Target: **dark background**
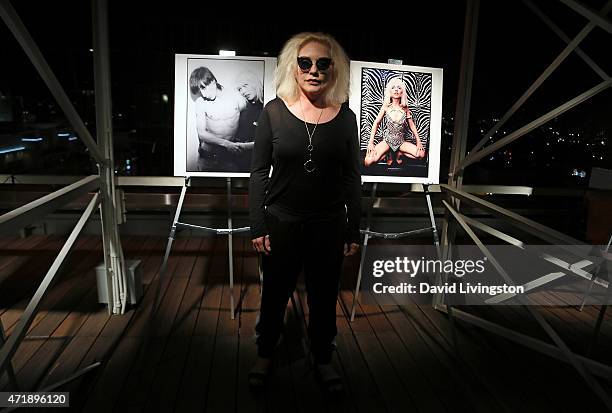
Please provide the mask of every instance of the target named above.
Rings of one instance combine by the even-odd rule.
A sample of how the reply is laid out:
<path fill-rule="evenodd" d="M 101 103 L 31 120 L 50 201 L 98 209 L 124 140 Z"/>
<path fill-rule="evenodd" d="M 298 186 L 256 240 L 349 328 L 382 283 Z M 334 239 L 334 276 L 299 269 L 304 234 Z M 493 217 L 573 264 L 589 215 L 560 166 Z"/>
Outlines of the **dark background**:
<path fill-rule="evenodd" d="M 285 40 L 299 31 L 325 31 L 336 37 L 353 60 L 385 62 L 390 58 L 403 60 L 403 64 L 444 68 L 441 178 L 445 182 L 450 154 L 466 5 L 465 1 L 415 2 L 395 11 L 387 5 L 378 10 L 332 10 L 322 4 L 293 4 L 283 17 L 242 9 L 216 10 L 203 3 L 192 5 L 110 1 L 109 22 L 115 156 L 118 175 L 172 175 L 174 53 L 217 54 L 219 49 L 235 50 L 237 55 L 277 56 Z M 465 183 L 482 183 L 586 187 L 592 166 L 612 168 L 611 129 L 612 97 L 609 89 L 466 170 Z M 483 136 L 566 46 L 522 1 L 482 2 L 480 7 L 468 149 Z M 45 145 L 28 144 L 28 149 L 18 156 L 0 158 L 0 173 L 91 174 L 97 171 L 78 140 L 63 142 L 53 134 L 73 132 L 48 90 L 4 23 L 0 23 L 0 46 L 3 58 L 0 67 L 0 147 L 10 146 L 24 136 L 44 136 Z M 92 133 L 95 129 L 91 11 L 89 1 L 45 2 L 26 0 L 12 3 Z M 602 81 L 574 52 L 495 136 L 500 138 Z M 543 0 L 536 3 L 570 38 L 576 35 L 588 21 L 558 1 Z M 580 47 L 604 69 L 612 74 L 611 35 L 596 26 Z M 594 9 L 601 9 L 603 1 L 582 1 Z M 572 176 L 572 170 L 585 172 L 585 177 Z"/>

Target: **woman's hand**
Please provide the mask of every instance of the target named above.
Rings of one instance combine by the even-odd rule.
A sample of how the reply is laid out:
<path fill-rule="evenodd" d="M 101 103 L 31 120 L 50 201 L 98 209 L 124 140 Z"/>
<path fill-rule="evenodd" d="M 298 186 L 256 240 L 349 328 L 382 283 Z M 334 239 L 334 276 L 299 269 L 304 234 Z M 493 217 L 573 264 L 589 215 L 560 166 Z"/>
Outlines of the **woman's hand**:
<path fill-rule="evenodd" d="M 349 245 L 345 243 L 344 246 L 344 256 L 351 256 L 355 254 L 358 250 L 359 248 L 359 244 L 353 243 L 352 243 Z"/>
<path fill-rule="evenodd" d="M 267 256 L 271 251 L 269 236 L 270 235 L 266 235 L 266 236 L 259 237 L 254 239 L 252 239 L 252 244 L 254 249 L 259 253 L 263 253 Z"/>
<path fill-rule="evenodd" d="M 369 141 L 367 148 L 367 154 L 373 154 L 375 150 L 375 146 L 373 142 L 371 141 Z"/>
<path fill-rule="evenodd" d="M 416 144 L 416 156 L 420 156 L 425 154 L 425 150 L 420 141 L 419 139 Z"/>

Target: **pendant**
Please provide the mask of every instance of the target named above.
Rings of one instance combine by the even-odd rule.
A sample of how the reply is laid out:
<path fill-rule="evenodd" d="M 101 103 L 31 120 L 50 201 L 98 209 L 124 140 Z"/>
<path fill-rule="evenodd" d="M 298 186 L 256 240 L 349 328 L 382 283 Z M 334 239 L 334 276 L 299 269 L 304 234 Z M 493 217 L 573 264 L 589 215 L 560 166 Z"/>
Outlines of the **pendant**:
<path fill-rule="evenodd" d="M 311 173 L 315 171 L 316 167 L 315 163 L 314 163 L 311 158 L 304 163 L 304 168 L 307 173 Z"/>

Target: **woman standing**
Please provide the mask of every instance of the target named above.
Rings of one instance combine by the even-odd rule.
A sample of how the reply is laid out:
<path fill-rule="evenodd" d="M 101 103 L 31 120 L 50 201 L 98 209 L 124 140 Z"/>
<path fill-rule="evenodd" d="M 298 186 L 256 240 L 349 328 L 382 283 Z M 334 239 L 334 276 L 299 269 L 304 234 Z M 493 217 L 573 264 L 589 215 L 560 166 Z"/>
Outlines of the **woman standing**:
<path fill-rule="evenodd" d="M 401 79 L 396 77 L 389 80 L 386 86 L 383 100 L 383 104 L 379 113 L 372 127 L 365 160 L 365 166 L 367 167 L 378 162 L 390 149 L 393 153 L 397 152 L 397 163 L 402 164 L 401 155 L 411 158 L 423 158 L 425 155 L 425 150 L 422 144 L 407 103 L 407 95 L 405 85 Z M 387 125 L 383 133 L 383 140 L 374 146 L 374 138 L 383 117 L 386 117 Z M 407 125 L 415 138 L 416 143 L 414 144 L 405 140 L 405 128 Z M 393 159 L 391 158 L 388 166 L 392 163 Z"/>
<path fill-rule="evenodd" d="M 260 313 L 256 327 L 258 358 L 248 377 L 251 386 L 262 386 L 269 372 L 274 349 L 280 337 L 287 302 L 294 290 L 299 272 L 304 270 L 309 310 L 308 334 L 318 376 L 327 390 L 334 392 L 342 389 L 342 381 L 331 365 L 336 330 L 336 305 L 343 256 L 354 255 L 359 247 L 360 191 L 359 154 L 356 117 L 347 104 L 349 89 L 349 61 L 343 49 L 331 36 L 320 33 L 300 33 L 287 41 L 280 55 L 276 72 L 277 98 L 266 105 L 258 121 L 250 180 L 250 212 L 252 243 L 255 250 L 262 254 L 263 283 Z"/>

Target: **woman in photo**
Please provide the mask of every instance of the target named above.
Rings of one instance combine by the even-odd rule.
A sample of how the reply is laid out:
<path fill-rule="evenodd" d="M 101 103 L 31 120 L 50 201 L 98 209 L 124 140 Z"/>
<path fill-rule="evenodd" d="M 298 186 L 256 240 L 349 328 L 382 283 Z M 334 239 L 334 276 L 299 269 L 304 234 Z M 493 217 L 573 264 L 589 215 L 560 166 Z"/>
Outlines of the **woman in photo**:
<path fill-rule="evenodd" d="M 393 161 L 393 155 L 397 152 L 396 159 L 398 164 L 402 164 L 401 155 L 405 156 L 409 158 L 418 159 L 425 157 L 425 149 L 422 144 L 411 114 L 407 104 L 407 94 L 404 82 L 399 78 L 396 77 L 389 80 L 385 88 L 383 104 L 379 113 L 372 126 L 366 154 L 364 162 L 366 167 L 376 163 L 391 150 L 392 152 L 386 164 L 391 165 Z M 386 119 L 386 127 L 383 132 L 383 140 L 375 145 L 373 141 L 384 116 Z M 410 130 L 415 138 L 416 143 L 406 142 L 406 125 Z"/>

